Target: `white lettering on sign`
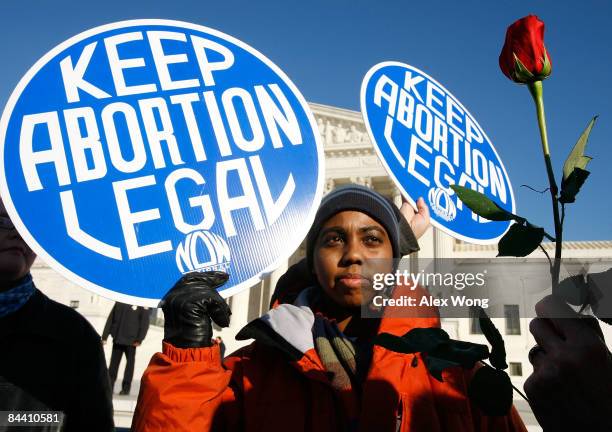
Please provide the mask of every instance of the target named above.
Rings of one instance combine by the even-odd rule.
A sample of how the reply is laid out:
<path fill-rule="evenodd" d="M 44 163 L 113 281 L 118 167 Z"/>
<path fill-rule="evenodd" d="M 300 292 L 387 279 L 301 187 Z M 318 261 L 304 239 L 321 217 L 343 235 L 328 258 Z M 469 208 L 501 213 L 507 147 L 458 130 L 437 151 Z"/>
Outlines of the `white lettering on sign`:
<path fill-rule="evenodd" d="M 216 182 L 220 187 L 218 191 L 218 200 L 220 204 L 221 216 L 227 237 L 236 235 L 236 232 L 232 216 L 232 212 L 241 209 L 248 209 L 255 228 L 257 230 L 261 230 L 265 228 L 263 218 L 257 201 L 257 197 L 248 169 L 245 159 L 235 159 L 219 163 L 216 171 L 217 175 Z M 228 176 L 231 171 L 235 171 L 239 178 L 242 189 L 242 195 L 231 196 L 227 188 Z"/>
<path fill-rule="evenodd" d="M 79 101 L 79 89 L 98 99 L 110 97 L 110 94 L 107 93 L 84 79 L 84 76 L 94 51 L 98 42 L 93 42 L 84 48 L 77 62 L 74 66 L 71 57 L 64 58 L 60 63 L 61 72 L 67 99 L 70 103 Z"/>
<path fill-rule="evenodd" d="M 244 89 L 238 88 L 233 88 L 224 92 L 222 98 L 223 106 L 226 113 L 232 135 L 236 144 L 241 150 L 249 152 L 259 151 L 264 146 L 265 138 L 262 126 L 258 119 L 256 108 L 250 93 Z M 244 132 L 236 109 L 237 106 L 243 108 L 242 112 L 248 120 L 249 130 Z M 253 137 L 249 140 L 247 136 Z"/>
<path fill-rule="evenodd" d="M 178 245 L 176 253 L 176 262 L 177 266 L 182 273 L 196 270 L 200 271 L 219 270 L 227 271 L 227 267 L 230 259 L 230 250 L 224 239 L 214 233 L 207 231 L 197 231 L 188 234 L 184 241 Z M 201 259 L 206 259 L 201 253 L 197 253 L 201 250 L 207 250 L 208 261 L 201 261 Z"/>
<path fill-rule="evenodd" d="M 158 87 L 152 83 L 128 86 L 125 81 L 124 70 L 132 68 L 141 68 L 145 66 L 145 61 L 143 57 L 121 59 L 118 50 L 118 45 L 125 44 L 130 42 L 142 40 L 143 36 L 141 32 L 130 32 L 109 37 L 104 39 L 105 47 L 116 92 L 118 96 L 156 92 Z"/>
<path fill-rule="evenodd" d="M 120 248 L 115 246 L 110 245 L 94 237 L 86 232 L 81 228 L 72 191 L 62 191 L 60 194 L 60 200 L 64 214 L 66 230 L 69 236 L 82 245 L 89 249 L 112 259 L 121 260 L 122 256 Z"/>
<path fill-rule="evenodd" d="M 279 87 L 272 85 L 268 89 L 280 100 L 276 105 L 265 87 L 258 86 L 249 92 L 245 89 L 229 88 L 221 96 L 223 111 L 217 102 L 218 98 L 214 92 L 204 92 L 202 100 L 197 93 L 172 96 L 169 101 L 162 97 L 138 100 L 137 108 L 125 102 L 114 102 L 107 105 L 101 111 L 102 129 L 98 125 L 90 107 L 64 111 L 65 122 L 61 125 L 56 111 L 23 116 L 20 140 L 20 155 L 24 170 L 31 174 L 26 179 L 29 191 L 42 189 L 36 166 L 45 163 L 54 163 L 60 185 L 70 185 L 70 180 L 67 157 L 61 132 L 62 126 L 66 128 L 70 147 L 77 150 L 71 154 L 72 166 L 77 173 L 77 183 L 102 178 L 108 167 L 103 153 L 108 152 L 111 165 L 120 172 L 131 173 L 139 171 L 150 161 L 156 169 L 184 164 L 174 133 L 174 124 L 168 107 L 179 106 L 179 115 L 190 130 L 191 148 L 197 161 L 206 161 L 206 151 L 197 124 L 197 117 L 204 117 L 211 121 L 217 140 L 218 151 L 226 158 L 233 155 L 229 137 L 239 150 L 253 152 L 260 151 L 264 144 L 264 130 L 271 138 L 271 148 L 282 149 L 282 140 L 278 131 L 282 131 L 292 145 L 299 145 L 303 142 L 297 118 Z M 46 128 L 51 144 L 49 149 L 35 150 L 33 146 L 34 129 Z M 117 124 L 127 128 L 129 135 L 129 152 L 134 156 L 130 159 L 125 156 L 117 135 Z M 87 165 L 83 156 L 84 151 L 90 152 L 94 162 L 92 168 Z M 80 130 L 77 124 L 79 120 L 85 121 L 85 135 Z M 421 133 L 426 137 L 432 134 L 425 119 L 427 131 Z M 194 106 L 198 101 L 200 109 L 196 118 Z M 223 121 L 224 116 L 231 126 L 227 131 Z M 246 116 L 238 116 L 237 109 L 242 109 Z M 263 122 L 258 113 L 257 106 L 262 113 Z M 104 131 L 104 140 L 100 136 L 100 130 Z M 142 132 L 139 120 L 145 125 Z"/>
<path fill-rule="evenodd" d="M 185 121 L 193 148 L 196 161 L 201 162 L 207 159 L 206 154 L 202 140 L 194 111 L 194 102 L 199 102 L 199 96 L 195 93 L 189 93 L 191 94 L 174 95 L 170 97 L 171 103 L 180 105 Z"/>
<path fill-rule="evenodd" d="M 272 93 L 279 102 L 280 107 L 276 104 L 267 89 L 262 85 L 254 86 L 258 101 L 261 107 L 266 127 L 270 135 L 272 143 L 274 148 L 283 148 L 282 140 L 279 133 L 279 127 L 287 138 L 288 138 L 292 145 L 297 145 L 302 144 L 302 136 L 296 116 L 283 92 L 277 84 L 272 84 L 268 86 Z"/>
<path fill-rule="evenodd" d="M 213 73 L 229 69 L 234 63 L 234 54 L 227 48 L 211 40 L 203 38 L 192 34 L 191 39 L 203 81 L 205 86 L 214 86 L 215 84 Z M 221 61 L 210 61 L 208 54 L 210 51 L 222 56 L 223 60 Z"/>
<path fill-rule="evenodd" d="M 108 105 L 102 110 L 102 118 L 103 126 L 111 162 L 114 168 L 123 173 L 133 173 L 143 169 L 147 161 L 147 155 L 142 135 L 139 126 L 137 113 L 129 104 L 121 102 L 116 102 Z M 130 150 L 133 155 L 132 160 L 127 160 L 123 155 L 119 141 L 115 122 L 119 119 L 127 127 L 129 138 Z M 120 112 L 120 116 L 116 115 Z"/>
<path fill-rule="evenodd" d="M 101 144 L 99 131 L 96 123 L 94 110 L 90 107 L 69 109 L 64 111 L 64 119 L 67 131 L 71 152 L 73 159 L 77 182 L 99 179 L 106 175 L 107 169 Z M 79 120 L 84 120 L 86 134 L 82 135 L 79 125 Z M 93 162 L 91 169 L 89 166 L 87 160 L 88 154 Z"/>
<path fill-rule="evenodd" d="M 214 212 L 211 200 L 209 196 L 205 195 L 190 197 L 188 201 L 192 208 L 200 207 L 202 214 L 202 220 L 197 224 L 189 224 L 184 218 L 181 210 L 180 201 L 176 189 L 176 184 L 179 180 L 188 179 L 199 185 L 205 185 L 205 180 L 199 172 L 188 168 L 184 168 L 173 171 L 167 178 L 165 182 L 165 188 L 169 200 L 170 208 L 177 229 L 185 234 L 199 229 L 204 230 L 210 229 L 214 222 Z"/>
<path fill-rule="evenodd" d="M 170 155 L 173 166 L 184 164 L 179 151 L 178 144 L 173 132 L 173 127 L 169 111 L 164 98 L 151 98 L 139 100 L 139 105 L 143 120 L 145 131 L 150 148 L 155 168 L 166 168 L 166 162 L 163 155 L 161 143 L 164 142 Z M 161 118 L 161 125 L 157 124 L 155 113 Z"/>
<path fill-rule="evenodd" d="M 168 55 L 164 51 L 162 40 L 171 40 L 183 42 L 187 41 L 186 35 L 183 33 L 164 31 L 148 31 L 147 36 L 151 46 L 151 50 L 162 90 L 174 90 L 188 88 L 198 87 L 200 83 L 196 78 L 184 80 L 173 80 L 171 76 L 169 66 L 175 64 L 188 63 L 188 56 L 184 53 Z"/>
<path fill-rule="evenodd" d="M 432 154 L 432 148 L 429 146 L 415 135 L 413 135 L 412 140 L 410 146 L 410 151 L 408 161 L 408 172 L 428 187 L 430 183 L 416 168 L 417 161 L 424 169 L 429 169 L 430 165 L 428 161 L 419 155 L 419 148 L 423 149 Z"/>
<path fill-rule="evenodd" d="M 215 85 L 214 74 L 231 68 L 234 63 L 234 55 L 228 48 L 214 41 L 193 35 L 189 38 L 195 58 L 189 58 L 187 52 L 169 55 L 164 52 L 163 41 L 168 40 L 187 42 L 187 37 L 184 33 L 160 31 L 151 31 L 146 34 L 147 46 L 153 59 L 157 77 L 163 90 L 171 90 L 200 87 L 200 77 L 204 86 L 211 87 Z M 136 94 L 153 93 L 157 91 L 157 85 L 151 82 L 127 85 L 125 75 L 125 70 L 147 67 L 144 57 L 121 57 L 120 48 L 131 45 L 140 48 L 145 39 L 142 32 L 130 32 L 111 36 L 104 39 L 104 47 L 114 87 L 114 95 L 123 96 Z M 60 65 L 67 101 L 71 103 L 80 101 L 79 90 L 97 99 L 110 98 L 111 94 L 84 78 L 98 45 L 96 41 L 83 48 L 75 65 L 70 55 L 60 61 Z M 173 80 L 170 70 L 170 65 L 191 62 L 197 64 L 200 76 L 185 80 Z M 221 60 L 210 61 L 210 53 L 214 57 L 221 56 Z"/>
<path fill-rule="evenodd" d="M 27 186 L 29 191 L 34 191 L 43 189 L 37 170 L 37 165 L 50 163 L 54 165 L 58 183 L 61 187 L 71 183 L 58 114 L 57 112 L 47 112 L 49 113 L 34 114 L 26 115 L 23 117 L 19 143 L 21 164 Z M 40 129 L 41 125 L 46 128 L 48 135 L 50 144 L 50 148 L 43 150 L 34 150 L 33 145 L 33 140 L 35 129 Z"/>
<path fill-rule="evenodd" d="M 395 112 L 396 108 L 398 87 L 397 84 L 385 75 L 381 75 L 383 76 L 377 81 L 374 92 L 374 102 L 377 106 L 382 107 L 383 100 L 387 102 L 388 106 L 388 115 L 395 116 Z"/>
<path fill-rule="evenodd" d="M 406 70 L 403 83 L 397 83 L 383 73 L 374 84 L 373 103 L 387 113 L 383 135 L 389 148 L 399 164 L 413 177 L 428 187 L 432 178 L 436 186 L 445 190 L 449 196 L 453 197 L 459 210 L 463 208 L 450 186 L 455 183 L 482 192 L 488 192 L 505 204 L 508 199 L 508 187 L 504 179 L 502 169 L 497 161 L 488 160 L 482 150 L 485 137 L 476 123 L 445 90 L 431 81 Z M 396 123 L 413 131 L 409 142 L 399 142 L 394 136 L 393 131 Z M 485 220 L 472 213 L 472 219 L 484 222 Z"/>
<path fill-rule="evenodd" d="M 130 208 L 128 196 L 128 191 L 155 185 L 156 181 L 154 175 L 150 175 L 121 181 L 113 182 L 113 188 L 115 195 L 119 216 L 127 250 L 129 259 L 139 258 L 172 250 L 172 243 L 168 240 L 146 245 L 139 245 L 135 225 L 153 220 L 160 219 L 160 213 L 158 208 L 153 208 L 145 210 L 133 212 Z"/>
<path fill-rule="evenodd" d="M 58 61 L 68 108 L 62 110 L 23 115 L 21 119 L 19 154 L 27 190 L 32 192 L 51 187 L 62 187 L 59 196 L 68 235 L 78 243 L 99 254 L 116 260 L 133 259 L 164 253 L 174 248 L 169 238 L 160 238 L 143 242 L 138 232 L 144 227 L 153 227 L 170 216 L 175 228 L 182 233 L 207 233 L 216 221 L 220 221 L 226 238 L 237 235 L 236 225 L 248 223 L 256 230 L 262 230 L 276 222 L 290 203 L 296 189 L 296 182 L 290 170 L 281 191 L 272 193 L 264 165 L 258 153 L 264 150 L 281 151 L 287 146 L 300 146 L 304 141 L 297 116 L 282 88 L 277 83 L 258 83 L 247 88 L 235 87 L 220 89 L 216 87 L 223 73 L 234 67 L 235 57 L 230 49 L 212 40 L 178 31 L 133 31 L 116 34 L 85 46 Z M 112 194 L 117 207 L 107 209 L 120 223 L 123 240 L 122 244 L 111 244 L 88 230 L 80 196 L 71 189 L 71 185 L 98 181 L 112 177 Z M 153 192 L 163 194 L 167 199 L 143 206 L 139 196 Z M 202 264 L 193 253 L 185 249 L 179 255 L 196 268 Z M 189 245 L 215 240 L 203 234 L 189 237 Z M 187 132 L 185 142 L 178 142 L 177 135 L 179 129 Z M 215 163 L 209 160 L 211 154 L 222 159 Z M 186 162 L 194 160 L 198 166 L 185 167 Z M 139 174 L 146 167 L 148 175 Z M 188 77 L 186 70 L 196 71 Z M 204 130 L 203 124 L 213 131 Z"/>

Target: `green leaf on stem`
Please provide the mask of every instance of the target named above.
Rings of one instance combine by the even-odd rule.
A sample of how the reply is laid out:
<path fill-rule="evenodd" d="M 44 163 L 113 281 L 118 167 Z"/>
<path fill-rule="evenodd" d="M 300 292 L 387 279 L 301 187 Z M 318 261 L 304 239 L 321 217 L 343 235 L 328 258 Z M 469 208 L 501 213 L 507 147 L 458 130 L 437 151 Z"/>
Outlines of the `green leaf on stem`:
<path fill-rule="evenodd" d="M 576 168 L 584 170 L 592 158 L 583 154 L 586 147 L 590 133 L 598 117 L 599 116 L 594 116 L 589 123 L 581 135 L 564 163 L 563 172 L 563 181 L 569 178 Z"/>
<path fill-rule="evenodd" d="M 545 77 L 543 78 L 548 78 L 551 72 L 552 67 L 551 64 L 548 54 L 546 50 L 544 50 L 544 53 L 542 59 L 541 58 L 542 63 L 542 67 L 541 71 L 539 75 Z"/>
<path fill-rule="evenodd" d="M 525 83 L 532 82 L 537 79 L 534 76 L 521 61 L 515 53 L 513 53 L 514 57 L 514 70 L 513 72 L 514 80 L 520 83 Z"/>
<path fill-rule="evenodd" d="M 588 286 L 583 275 L 579 274 L 580 275 L 571 276 L 560 282 L 555 293 L 557 295 L 562 298 L 566 302 L 575 306 L 580 306 L 586 303 L 589 297 Z"/>
<path fill-rule="evenodd" d="M 426 355 L 424 358 L 424 362 L 427 369 L 432 376 L 439 381 L 443 382 L 442 372 L 446 369 L 452 367 L 457 367 L 461 365 L 459 363 L 448 360 L 430 355 Z"/>
<path fill-rule="evenodd" d="M 451 187 L 465 205 L 478 215 L 492 221 L 506 221 L 513 220 L 522 221 L 523 219 L 502 208 L 493 201 L 483 194 L 466 187 L 457 185 L 451 185 Z"/>
<path fill-rule="evenodd" d="M 503 236 L 498 245 L 498 256 L 508 256 L 523 257 L 530 254 L 532 252 L 539 246 L 543 239 L 544 235 L 544 229 L 529 224 L 525 226 L 517 223 L 512 225 L 507 233 Z"/>
<path fill-rule="evenodd" d="M 442 371 L 447 368 L 460 366 L 464 368 L 471 369 L 479 361 L 489 357 L 489 351 L 486 345 L 450 339 L 448 342 L 440 345 L 432 351 L 425 353 L 424 359 L 426 367 L 433 377 L 442 382 Z"/>
<path fill-rule="evenodd" d="M 382 333 L 376 338 L 375 343 L 392 351 L 408 354 L 420 352 L 423 357 L 425 365 L 431 375 L 439 381 L 443 381 L 442 374 L 443 370 L 450 367 L 457 367 L 472 368 L 479 361 L 489 357 L 489 351 L 486 345 L 472 343 L 450 339 L 447 333 L 442 328 L 414 328 L 401 337 L 386 333 Z"/>
<path fill-rule="evenodd" d="M 379 334 L 375 340 L 375 344 L 382 346 L 392 351 L 404 353 L 431 352 L 440 345 L 448 342 L 450 338 L 448 334 L 441 328 L 415 328 L 400 337 L 386 333 Z"/>
<path fill-rule="evenodd" d="M 587 281 L 589 292 L 589 302 L 594 314 L 602 321 L 612 326 L 612 268 L 611 268 L 604 272 L 594 273 L 589 273 L 587 276 Z"/>
<path fill-rule="evenodd" d="M 406 354 L 419 352 L 413 346 L 408 343 L 401 337 L 396 336 L 388 333 L 380 333 L 375 339 L 374 343 L 387 349 L 391 351 Z"/>
<path fill-rule="evenodd" d="M 485 359 L 489 357 L 489 348 L 485 345 L 451 339 L 449 341 L 443 344 L 441 344 L 436 348 L 428 353 L 428 355 L 454 362 L 466 368 L 472 368 L 476 362 Z"/>
<path fill-rule="evenodd" d="M 561 184 L 561 189 L 559 201 L 564 204 L 571 203 L 575 202 L 575 198 L 588 176 L 589 176 L 590 172 L 580 168 L 576 167 L 572 172 L 567 178 L 564 177 Z"/>
<path fill-rule="evenodd" d="M 489 361 L 494 368 L 503 370 L 507 368 L 505 344 L 501 334 L 486 313 L 483 308 L 477 307 L 480 327 L 484 335 L 491 346 L 491 353 L 489 357 Z"/>

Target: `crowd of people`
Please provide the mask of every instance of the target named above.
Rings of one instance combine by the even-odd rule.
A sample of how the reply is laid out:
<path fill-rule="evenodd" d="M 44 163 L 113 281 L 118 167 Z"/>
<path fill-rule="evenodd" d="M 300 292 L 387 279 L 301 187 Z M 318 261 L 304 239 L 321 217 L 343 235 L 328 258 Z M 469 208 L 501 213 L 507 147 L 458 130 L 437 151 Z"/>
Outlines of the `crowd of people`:
<path fill-rule="evenodd" d="M 400 336 L 415 328 L 441 327 L 434 309 L 421 316 L 361 318 L 361 305 L 368 301 L 372 273 L 392 272 L 399 258 L 419 249 L 417 240 L 429 226 L 428 209 L 420 199 L 416 210 L 405 203 L 401 210 L 375 191 L 351 184 L 332 191 L 322 201 L 306 240 L 306 259 L 289 269 L 277 285 L 270 311 L 246 325 L 236 338 L 254 342 L 223 358 L 220 339 L 213 337 L 212 321 L 222 327 L 229 325 L 231 310 L 216 290 L 229 280 L 223 272 L 186 273 L 161 301 L 165 319 L 162 352 L 155 354 L 143 376 L 132 426 L 133 431 L 243 431 L 258 430 L 333 431 L 527 431 L 514 407 L 503 416 L 487 416 L 468 398 L 467 387 L 476 369 L 447 368 L 442 382 L 430 376 L 422 355 L 404 355 L 372 343 L 381 332 Z M 147 333 L 148 311 L 118 304 L 112 310 L 101 338 L 86 320 L 74 310 L 49 299 L 36 288 L 29 271 L 36 256 L 19 235 L 0 202 L 0 401 L 0 411 L 62 411 L 64 423 L 45 429 L 72 431 L 113 431 L 112 386 L 116 378 L 119 360 L 124 352 L 129 360 L 121 391 L 129 394 L 134 352 Z M 612 419 L 605 414 L 612 403 L 612 357 L 596 320 L 580 317 L 561 299 L 550 295 L 539 302 L 530 329 L 537 343 L 528 356 L 535 369 L 524 385 L 533 412 L 545 431 L 612 431 Z M 109 378 L 102 342 L 113 335 L 113 353 Z M 406 287 L 397 286 L 392 294 L 400 296 Z"/>

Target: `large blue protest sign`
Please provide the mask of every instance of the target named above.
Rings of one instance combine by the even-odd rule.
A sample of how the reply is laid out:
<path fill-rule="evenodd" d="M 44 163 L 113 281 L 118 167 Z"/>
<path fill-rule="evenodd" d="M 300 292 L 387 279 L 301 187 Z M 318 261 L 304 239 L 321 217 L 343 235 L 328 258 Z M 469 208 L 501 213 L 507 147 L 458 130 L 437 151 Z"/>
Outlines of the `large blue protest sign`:
<path fill-rule="evenodd" d="M 106 25 L 81 33 L 51 50 L 28 71 L 11 96 L 0 121 L 0 191 L 7 210 L 24 239 L 50 265 L 77 284 L 119 301 L 153 307 L 182 274 L 191 271 L 222 270 L 230 274 L 229 282 L 221 289 L 225 297 L 247 288 L 289 256 L 305 237 L 321 198 L 324 172 L 322 147 L 312 113 L 296 87 L 280 69 L 255 49 L 226 34 L 198 25 L 168 20 L 133 20 Z"/>
<path fill-rule="evenodd" d="M 397 62 L 383 62 L 370 69 L 364 79 L 361 90 L 361 107 L 366 126 L 379 157 L 396 184 L 412 204 L 422 196 L 431 208 L 432 224 L 459 239 L 480 244 L 495 243 L 509 228 L 510 222 L 491 222 L 475 214 L 459 200 L 449 185 L 456 184 L 476 190 L 486 195 L 503 208 L 514 213 L 515 203 L 511 183 L 503 164 L 492 143 L 478 123 L 462 104 L 442 85 L 422 71 L 409 65 Z"/>

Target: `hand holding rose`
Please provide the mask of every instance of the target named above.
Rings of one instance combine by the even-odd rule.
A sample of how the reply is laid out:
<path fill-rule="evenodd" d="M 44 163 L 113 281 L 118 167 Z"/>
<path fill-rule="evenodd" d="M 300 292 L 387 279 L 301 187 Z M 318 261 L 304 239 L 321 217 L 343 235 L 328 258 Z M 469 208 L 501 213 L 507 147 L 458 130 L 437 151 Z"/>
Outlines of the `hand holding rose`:
<path fill-rule="evenodd" d="M 597 320 L 589 317 L 581 317 L 557 296 L 547 296 L 536 305 L 537 317 L 530 324 L 530 330 L 538 345 L 530 351 L 529 359 L 535 370 L 525 383 L 524 388 L 536 417 L 545 432 L 580 431 L 612 431 L 612 417 L 609 413 L 612 403 L 612 355 L 607 347 Z"/>

